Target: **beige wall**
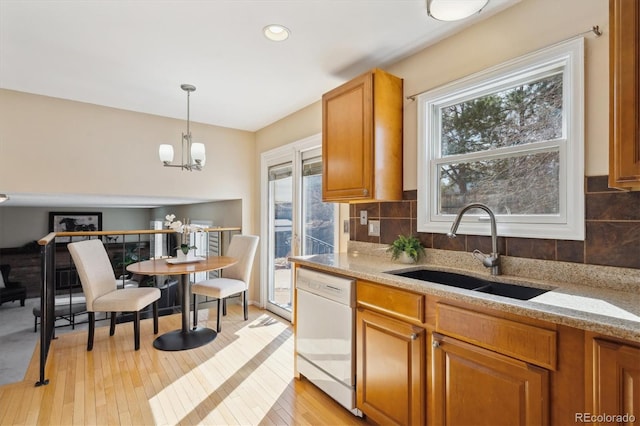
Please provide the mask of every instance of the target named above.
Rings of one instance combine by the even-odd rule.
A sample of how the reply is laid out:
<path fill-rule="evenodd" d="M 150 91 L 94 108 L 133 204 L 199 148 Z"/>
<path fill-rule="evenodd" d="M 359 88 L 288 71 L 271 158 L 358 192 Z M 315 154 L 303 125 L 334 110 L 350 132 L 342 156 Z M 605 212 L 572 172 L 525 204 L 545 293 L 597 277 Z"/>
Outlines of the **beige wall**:
<path fill-rule="evenodd" d="M 405 96 L 425 91 L 506 61 L 551 45 L 589 30 L 597 24 L 604 33 L 598 39 L 591 33 L 585 35 L 585 110 L 586 176 L 608 175 L 608 2 L 604 0 L 524 0 L 514 6 L 434 45 L 404 60 L 383 68 L 403 79 Z M 257 154 L 278 145 L 301 139 L 321 130 L 321 104 L 318 102 L 257 132 L 256 139 Z M 417 189 L 417 103 L 410 100 L 404 100 L 404 190 Z"/>
<path fill-rule="evenodd" d="M 191 123 L 191 132 L 196 140 L 205 142 L 207 149 L 207 164 L 202 172 L 188 172 L 161 167 L 157 152 L 159 143 L 172 143 L 179 159 L 181 133 L 186 130 L 186 121 L 6 90 L 0 90 L 0 192 L 13 193 L 51 193 L 193 197 L 202 201 L 238 199 L 242 201 L 242 227 L 252 233 L 256 170 L 251 166 L 255 157 L 255 133 L 195 123 Z"/>
<path fill-rule="evenodd" d="M 256 134 L 256 161 L 259 168 L 260 162 L 260 154 L 274 148 L 303 139 L 322 132 L 322 112 L 320 100 L 308 106 L 260 130 Z"/>
<path fill-rule="evenodd" d="M 526 0 L 407 59 L 387 68 L 390 72 L 404 78 L 404 94 L 410 95 L 433 88 L 506 61 L 557 43 L 598 25 L 604 34 L 597 39 L 592 33 L 585 35 L 585 171 L 588 176 L 608 174 L 608 3 L 604 0 Z M 406 99 L 404 115 L 404 189 L 417 189 L 417 132 L 416 125 L 417 103 Z"/>
<path fill-rule="evenodd" d="M 253 233 L 256 172 L 253 166 L 255 155 L 255 133 L 191 122 L 191 131 L 195 139 L 207 145 L 207 164 L 202 172 L 186 172 L 162 167 L 157 152 L 159 143 L 172 143 L 179 159 L 181 133 L 186 130 L 186 121 L 0 89 L 0 193 L 63 194 L 95 194 L 104 195 L 192 197 L 202 201 L 227 200 L 166 209 L 190 217 L 211 220 L 224 226 L 241 226 L 244 233 Z M 0 207 L 0 247 L 14 247 L 44 236 L 48 231 L 48 211 L 81 211 L 87 209 L 65 208 L 20 208 L 7 205 Z M 108 230 L 135 229 L 146 228 L 158 212 L 150 209 L 88 209 L 103 212 L 103 229 Z"/>

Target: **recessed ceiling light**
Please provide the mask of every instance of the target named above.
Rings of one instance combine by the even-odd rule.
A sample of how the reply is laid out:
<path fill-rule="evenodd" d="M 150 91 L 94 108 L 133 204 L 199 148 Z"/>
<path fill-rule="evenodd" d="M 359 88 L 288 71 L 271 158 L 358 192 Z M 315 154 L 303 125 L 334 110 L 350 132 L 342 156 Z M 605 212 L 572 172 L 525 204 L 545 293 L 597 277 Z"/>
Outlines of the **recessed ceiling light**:
<path fill-rule="evenodd" d="M 283 41 L 287 39 L 290 34 L 290 30 L 282 25 L 276 24 L 271 24 L 264 27 L 263 31 L 266 38 L 273 41 Z"/>

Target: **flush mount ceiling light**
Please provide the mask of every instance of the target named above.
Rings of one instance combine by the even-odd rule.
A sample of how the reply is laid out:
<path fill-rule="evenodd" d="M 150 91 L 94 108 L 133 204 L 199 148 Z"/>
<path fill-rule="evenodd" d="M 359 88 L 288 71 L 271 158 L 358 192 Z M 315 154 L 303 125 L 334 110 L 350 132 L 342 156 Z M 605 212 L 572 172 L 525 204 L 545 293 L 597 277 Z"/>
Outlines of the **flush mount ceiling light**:
<path fill-rule="evenodd" d="M 266 38 L 273 41 L 283 41 L 287 39 L 290 34 L 290 30 L 282 25 L 276 24 L 271 24 L 264 27 L 263 32 Z"/>
<path fill-rule="evenodd" d="M 193 143 L 190 131 L 190 111 L 189 106 L 190 102 L 190 93 L 196 90 L 195 86 L 188 84 L 182 84 L 181 89 L 187 92 L 187 132 L 182 134 L 182 149 L 181 164 L 171 164 L 174 156 L 173 146 L 168 144 L 161 144 L 159 148 L 159 157 L 165 167 L 178 167 L 184 170 L 192 171 L 196 170 L 200 171 L 205 164 L 206 157 L 205 152 L 205 147 L 203 143 Z"/>
<path fill-rule="evenodd" d="M 427 0 L 427 9 L 428 15 L 437 20 L 446 21 L 454 21 L 467 18 L 479 12 L 488 4 L 489 0 Z"/>
<path fill-rule="evenodd" d="M 2 203 L 8 200 L 9 200 L 9 196 L 5 194 L 0 194 L 0 203 Z"/>

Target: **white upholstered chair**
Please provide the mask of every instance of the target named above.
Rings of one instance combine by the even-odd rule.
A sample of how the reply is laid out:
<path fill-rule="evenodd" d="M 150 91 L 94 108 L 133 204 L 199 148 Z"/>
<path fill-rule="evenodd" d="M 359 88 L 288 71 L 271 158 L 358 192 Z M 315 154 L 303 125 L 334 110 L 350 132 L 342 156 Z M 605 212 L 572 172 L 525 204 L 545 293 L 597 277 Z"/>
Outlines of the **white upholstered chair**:
<path fill-rule="evenodd" d="M 258 245 L 259 237 L 250 235 L 234 235 L 230 243 L 227 251 L 225 255 L 238 259 L 237 263 L 229 267 L 222 270 L 222 277 L 204 280 L 193 284 L 191 287 L 194 303 L 193 327 L 197 326 L 197 295 L 202 295 L 217 298 L 217 331 L 221 332 L 221 299 L 223 302 L 222 311 L 226 316 L 226 298 L 235 294 L 242 293 L 242 298 L 244 313 L 244 319 L 248 320 L 248 314 L 247 291 L 255 255 Z"/>
<path fill-rule="evenodd" d="M 89 317 L 89 332 L 87 346 L 88 351 L 92 351 L 95 328 L 95 312 L 111 312 L 110 337 L 115 333 L 115 324 L 116 312 L 132 312 L 134 316 L 134 327 L 135 351 L 140 348 L 140 310 L 153 303 L 154 333 L 158 334 L 158 300 L 161 296 L 160 290 L 153 287 L 127 288 L 118 290 L 114 273 L 109 257 L 101 240 L 97 239 L 92 239 L 68 244 L 68 248 L 78 272 L 86 301 L 86 306 Z"/>

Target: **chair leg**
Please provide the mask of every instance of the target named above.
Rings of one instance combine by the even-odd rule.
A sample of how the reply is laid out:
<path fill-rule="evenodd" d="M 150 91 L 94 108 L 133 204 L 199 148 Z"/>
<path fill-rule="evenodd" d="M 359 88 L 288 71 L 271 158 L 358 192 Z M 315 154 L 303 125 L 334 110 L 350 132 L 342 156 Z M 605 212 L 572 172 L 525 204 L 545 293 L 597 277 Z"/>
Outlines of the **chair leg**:
<path fill-rule="evenodd" d="M 193 329 L 195 330 L 197 326 L 198 320 L 197 298 L 197 294 L 193 294 Z"/>
<path fill-rule="evenodd" d="M 111 312 L 110 327 L 110 336 L 113 336 L 115 332 L 116 320 L 116 312 Z"/>
<path fill-rule="evenodd" d="M 225 297 L 223 300 L 223 316 L 226 316 L 227 314 L 227 300 Z"/>
<path fill-rule="evenodd" d="M 153 304 L 154 325 L 154 334 L 158 334 L 159 330 L 158 324 L 159 310 L 158 305 L 158 301 L 156 300 Z"/>
<path fill-rule="evenodd" d="M 140 313 L 141 312 L 137 311 L 134 314 L 134 328 L 135 350 L 139 350 L 140 346 Z"/>
<path fill-rule="evenodd" d="M 243 293 L 242 297 L 244 314 L 244 319 L 245 321 L 248 320 L 248 308 L 247 297 L 247 293 L 246 289 Z"/>
<path fill-rule="evenodd" d="M 95 328 L 95 312 L 88 312 L 89 326 L 88 336 L 87 347 L 87 351 L 91 351 L 93 347 L 94 336 Z"/>
<path fill-rule="evenodd" d="M 219 332 L 221 331 L 221 300 L 219 299 L 217 299 L 217 320 L 216 331 Z"/>

